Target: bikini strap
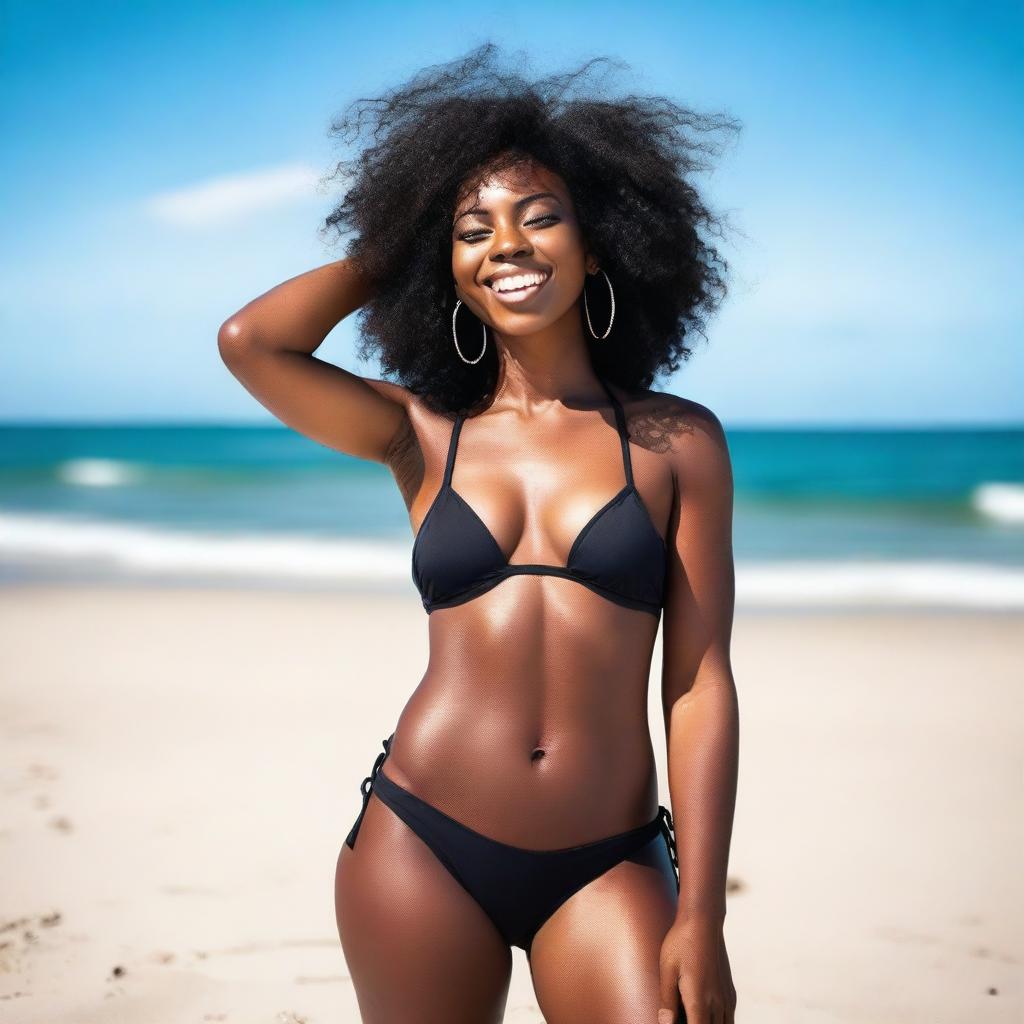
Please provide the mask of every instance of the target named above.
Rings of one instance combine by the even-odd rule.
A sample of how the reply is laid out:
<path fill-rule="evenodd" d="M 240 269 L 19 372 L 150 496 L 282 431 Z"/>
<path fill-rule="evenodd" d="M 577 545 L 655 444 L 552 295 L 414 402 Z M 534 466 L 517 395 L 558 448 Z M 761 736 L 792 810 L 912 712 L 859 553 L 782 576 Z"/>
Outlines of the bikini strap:
<path fill-rule="evenodd" d="M 442 485 L 442 488 L 450 488 L 458 440 L 464 416 L 460 413 L 456 415 L 451 433 Z"/>
<path fill-rule="evenodd" d="M 359 787 L 362 795 L 362 803 L 361 808 L 345 840 L 347 845 L 354 850 L 356 840 L 364 817 L 367 810 L 371 792 L 378 773 L 382 764 L 390 754 L 390 749 L 394 734 L 393 732 L 389 738 L 382 740 L 383 752 L 377 755 L 369 776 L 364 779 Z"/>
<path fill-rule="evenodd" d="M 624 409 L 619 401 L 603 378 L 599 378 L 613 406 L 622 452 L 627 486 L 632 487 L 634 483 L 631 458 L 629 448 L 629 440 Z"/>
<path fill-rule="evenodd" d="M 676 880 L 677 890 L 679 890 L 681 880 L 680 878 L 677 846 L 675 838 L 675 829 L 670 810 L 663 805 L 659 805 L 658 812 L 659 825 L 661 833 L 665 839 Z"/>

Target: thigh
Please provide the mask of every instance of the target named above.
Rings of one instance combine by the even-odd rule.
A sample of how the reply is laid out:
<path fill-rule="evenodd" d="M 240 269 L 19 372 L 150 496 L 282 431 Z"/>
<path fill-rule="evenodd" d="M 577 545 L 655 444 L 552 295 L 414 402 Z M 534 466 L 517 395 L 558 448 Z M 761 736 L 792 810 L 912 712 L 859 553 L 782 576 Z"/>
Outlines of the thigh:
<path fill-rule="evenodd" d="M 535 936 L 531 951 L 530 963 L 536 997 L 547 1024 L 645 1024 L 656 1021 L 659 1002 L 659 960 L 661 944 L 676 914 L 677 892 L 674 871 L 663 836 L 658 836 L 631 858 L 624 860 L 578 891 L 547 920 Z"/>
<path fill-rule="evenodd" d="M 511 952 L 488 917 L 421 840 L 372 793 L 353 849 L 343 844 L 336 871 L 335 898 L 339 934 L 364 1024 L 489 1024 L 501 1021 L 508 993 L 512 962 Z"/>

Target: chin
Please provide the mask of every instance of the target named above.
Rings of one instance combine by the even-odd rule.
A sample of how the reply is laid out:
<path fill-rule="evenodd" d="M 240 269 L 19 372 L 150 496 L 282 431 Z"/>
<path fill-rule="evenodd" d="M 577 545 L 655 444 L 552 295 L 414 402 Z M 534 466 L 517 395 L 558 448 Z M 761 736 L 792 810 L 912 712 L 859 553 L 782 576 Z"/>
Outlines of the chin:
<path fill-rule="evenodd" d="M 532 316 L 524 315 L 508 322 L 502 321 L 490 324 L 493 330 L 506 337 L 516 337 L 532 335 L 544 330 L 554 324 L 558 318 L 553 318 L 538 314 Z"/>

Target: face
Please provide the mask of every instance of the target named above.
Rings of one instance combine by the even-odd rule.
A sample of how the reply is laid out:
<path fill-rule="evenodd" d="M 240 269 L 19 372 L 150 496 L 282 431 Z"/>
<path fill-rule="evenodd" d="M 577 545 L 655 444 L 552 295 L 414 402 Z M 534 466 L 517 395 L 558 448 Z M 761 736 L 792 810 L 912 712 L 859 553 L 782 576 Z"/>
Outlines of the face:
<path fill-rule="evenodd" d="M 532 161 L 488 176 L 456 205 L 452 238 L 452 269 L 457 296 L 483 321 L 502 335 L 525 335 L 544 329 L 566 315 L 580 299 L 586 273 L 596 273 L 598 263 L 587 254 L 568 189 L 560 176 Z"/>

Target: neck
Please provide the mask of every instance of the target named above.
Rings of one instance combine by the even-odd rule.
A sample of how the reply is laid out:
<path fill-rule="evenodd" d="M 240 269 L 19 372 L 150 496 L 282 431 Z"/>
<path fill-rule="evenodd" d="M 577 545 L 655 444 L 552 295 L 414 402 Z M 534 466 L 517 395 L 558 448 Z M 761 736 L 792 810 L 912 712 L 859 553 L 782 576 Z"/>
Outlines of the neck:
<path fill-rule="evenodd" d="M 537 333 L 526 335 L 504 335 L 494 332 L 499 360 L 497 385 L 489 408 L 514 409 L 528 413 L 539 412 L 551 404 L 574 405 L 606 402 L 607 393 L 592 365 L 582 331 L 578 306 L 573 306 L 564 317 Z"/>

